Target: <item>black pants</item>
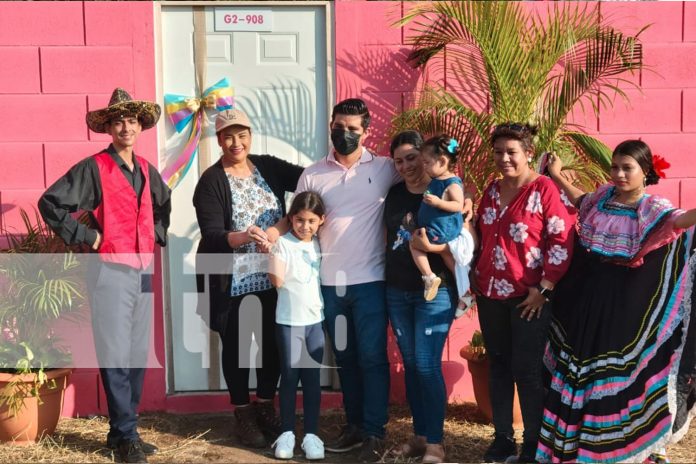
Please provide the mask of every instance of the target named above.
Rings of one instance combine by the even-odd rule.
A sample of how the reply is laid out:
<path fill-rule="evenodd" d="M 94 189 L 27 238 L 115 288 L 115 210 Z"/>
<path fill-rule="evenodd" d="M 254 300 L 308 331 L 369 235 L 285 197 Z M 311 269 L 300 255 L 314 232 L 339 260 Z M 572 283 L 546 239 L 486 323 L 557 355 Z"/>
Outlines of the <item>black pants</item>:
<path fill-rule="evenodd" d="M 690 411 L 693 407 L 696 400 L 696 295 L 692 295 L 692 306 L 690 320 L 687 330 L 687 334 L 681 357 L 680 362 L 677 380 L 677 407 L 673 427 L 673 432 L 677 432 L 685 425 Z"/>
<path fill-rule="evenodd" d="M 496 433 L 513 434 L 512 415 L 514 392 L 514 385 L 517 385 L 524 426 L 524 442 L 537 442 L 540 429 L 544 404 L 543 356 L 551 315 L 551 308 L 548 304 L 544 306 L 539 319 L 535 317 L 530 321 L 520 318 L 521 309 L 515 307 L 525 298 L 519 297 L 502 300 L 494 300 L 477 295 L 478 316 L 490 365 L 489 385 L 494 427 Z"/>
<path fill-rule="evenodd" d="M 295 421 L 296 399 L 298 384 L 301 380 L 303 393 L 304 433 L 317 434 L 321 398 L 320 367 L 324 352 L 325 339 L 322 322 L 307 326 L 296 326 L 278 325 L 277 330 L 281 363 L 280 398 L 280 412 L 283 432 L 295 430 Z"/>
<path fill-rule="evenodd" d="M 226 317 L 225 329 L 220 334 L 222 345 L 222 364 L 223 372 L 231 398 L 231 403 L 235 405 L 244 405 L 250 403 L 249 388 L 249 357 L 253 335 L 260 349 L 255 360 L 257 384 L 256 394 L 260 399 L 274 399 L 280 373 L 278 350 L 275 329 L 275 314 L 277 294 L 274 288 L 260 292 L 231 297 L 229 311 Z"/>

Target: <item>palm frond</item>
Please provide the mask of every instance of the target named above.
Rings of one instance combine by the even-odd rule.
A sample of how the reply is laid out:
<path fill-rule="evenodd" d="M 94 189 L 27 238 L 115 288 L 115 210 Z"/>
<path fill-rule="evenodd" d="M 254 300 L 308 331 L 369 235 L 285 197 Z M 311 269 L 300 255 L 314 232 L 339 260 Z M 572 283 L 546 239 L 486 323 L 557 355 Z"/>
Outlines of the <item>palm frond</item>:
<path fill-rule="evenodd" d="M 612 151 L 608 146 L 601 141 L 589 135 L 578 132 L 567 131 L 563 133 L 563 137 L 569 140 L 577 147 L 578 151 L 591 158 L 594 162 L 600 166 L 606 175 L 608 174 L 611 165 Z"/>
<path fill-rule="evenodd" d="M 602 22 L 595 4 L 562 2 L 549 5 L 545 16 L 533 13 L 519 2 L 442 1 L 438 2 L 421 2 L 410 8 L 396 24 L 402 26 L 409 24 L 413 33 L 407 40 L 412 47 L 409 59 L 413 66 L 423 68 L 439 56 L 446 61 L 444 88 L 426 84 L 415 104 L 394 119 L 394 129 L 413 128 L 428 134 L 443 132 L 467 142 L 462 158 L 464 177 L 475 186 L 484 185 L 494 173 L 489 154 L 489 134 L 494 124 L 509 121 L 535 124 L 539 130 L 536 142 L 538 152 L 553 150 L 558 152 L 568 164 L 574 166 L 584 185 L 606 179 L 608 164 L 607 149 L 601 142 L 582 133 L 582 127 L 567 122 L 569 114 L 576 109 L 598 111 L 618 98 L 627 99 L 625 89 L 635 85 L 627 76 L 643 67 L 640 35 L 626 35 Z M 469 105 L 467 96 L 458 95 L 452 82 L 465 82 L 463 93 L 478 92 L 486 107 Z"/>

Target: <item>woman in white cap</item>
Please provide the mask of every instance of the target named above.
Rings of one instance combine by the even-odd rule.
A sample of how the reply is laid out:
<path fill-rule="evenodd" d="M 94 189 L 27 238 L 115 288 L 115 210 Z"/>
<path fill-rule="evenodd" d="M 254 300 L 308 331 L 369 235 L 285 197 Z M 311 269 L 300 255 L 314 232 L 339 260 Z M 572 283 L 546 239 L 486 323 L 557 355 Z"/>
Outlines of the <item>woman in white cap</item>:
<path fill-rule="evenodd" d="M 267 269 L 253 260 L 262 249 L 256 247 L 269 242 L 265 230 L 285 216 L 285 193 L 294 191 L 303 168 L 272 156 L 250 154 L 252 131 L 250 121 L 245 113 L 237 109 L 220 112 L 216 119 L 217 141 L 223 152 L 220 160 L 203 173 L 196 187 L 193 200 L 202 237 L 198 249 L 198 254 L 235 253 L 232 273 L 224 275 L 209 275 L 209 300 L 198 305 L 210 304 L 210 327 L 219 333 L 222 343 L 222 368 L 237 421 L 237 435 L 243 445 L 258 448 L 265 447 L 280 434 L 281 425 L 273 404 L 280 373 L 278 350 L 275 337 L 275 313 L 277 294 L 268 277 Z M 251 402 L 249 392 L 249 369 L 239 359 L 248 360 L 253 333 L 260 348 L 256 363 L 256 401 Z M 259 324 L 258 303 L 261 307 Z M 203 278 L 199 273 L 199 286 Z"/>

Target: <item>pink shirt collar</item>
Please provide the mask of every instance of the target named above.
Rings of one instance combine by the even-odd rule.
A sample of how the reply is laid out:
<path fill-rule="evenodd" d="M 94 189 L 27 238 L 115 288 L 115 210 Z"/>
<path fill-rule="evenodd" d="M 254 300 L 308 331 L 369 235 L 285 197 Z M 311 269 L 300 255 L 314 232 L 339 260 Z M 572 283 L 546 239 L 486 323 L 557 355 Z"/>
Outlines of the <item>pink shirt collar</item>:
<path fill-rule="evenodd" d="M 357 165 L 366 163 L 370 162 L 374 159 L 375 155 L 373 154 L 363 146 L 362 153 L 360 158 L 351 168 Z M 345 166 L 338 162 L 335 156 L 335 149 L 331 148 L 326 158 L 327 162 L 331 162 L 345 169 L 351 169 L 349 168 L 345 168 Z"/>

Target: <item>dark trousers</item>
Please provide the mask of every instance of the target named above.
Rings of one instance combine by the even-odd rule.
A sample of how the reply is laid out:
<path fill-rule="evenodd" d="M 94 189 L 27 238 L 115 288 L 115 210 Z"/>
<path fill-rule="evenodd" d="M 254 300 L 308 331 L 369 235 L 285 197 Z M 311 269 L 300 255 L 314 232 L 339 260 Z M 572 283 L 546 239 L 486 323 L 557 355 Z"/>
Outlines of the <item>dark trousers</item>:
<path fill-rule="evenodd" d="M 107 400 L 110 428 L 107 439 L 111 443 L 117 443 L 121 440 L 138 440 L 137 425 L 137 410 L 141 396 L 148 354 L 151 315 L 153 300 L 150 271 L 139 270 L 120 265 L 103 263 L 93 257 L 88 266 L 87 286 L 92 315 L 92 324 L 96 351 L 100 369 L 101 377 Z"/>
<path fill-rule="evenodd" d="M 335 356 L 343 397 L 344 410 L 349 424 L 362 428 L 365 435 L 383 439 L 388 418 L 388 409 L 390 378 L 387 350 L 387 317 L 385 296 L 386 288 L 383 281 L 351 285 L 345 287 L 321 286 L 325 307 L 325 327 L 330 338 Z"/>
<path fill-rule="evenodd" d="M 517 385 L 524 426 L 524 442 L 537 442 L 544 408 L 544 395 L 543 357 L 551 315 L 551 308 L 549 304 L 544 306 L 539 319 L 535 317 L 530 321 L 520 318 L 521 309 L 516 307 L 524 298 L 519 297 L 502 300 L 495 300 L 477 295 L 478 316 L 490 365 L 489 385 L 494 427 L 496 433 L 513 434 L 512 418 L 514 386 Z"/>
<path fill-rule="evenodd" d="M 249 389 L 250 353 L 253 335 L 260 348 L 255 360 L 257 384 L 256 393 L 257 397 L 270 400 L 274 398 L 280 374 L 280 370 L 276 334 L 275 311 L 278 294 L 274 288 L 264 291 L 231 297 L 224 330 L 220 332 L 222 344 L 222 368 L 232 405 L 247 405 L 250 401 Z"/>
<path fill-rule="evenodd" d="M 279 348 L 281 371 L 279 395 L 280 399 L 280 413 L 283 432 L 295 430 L 295 411 L 298 382 L 302 382 L 303 398 L 304 426 L 304 433 L 317 434 L 321 399 L 320 368 L 323 357 L 325 340 L 322 322 L 307 326 L 297 326 L 277 325 L 277 335 Z"/>
<path fill-rule="evenodd" d="M 688 326 L 684 328 L 687 333 L 680 361 L 676 389 L 676 411 L 673 426 L 673 431 L 677 433 L 686 423 L 690 412 L 696 402 L 696 295 L 692 295 L 692 302 L 690 319 Z"/>

